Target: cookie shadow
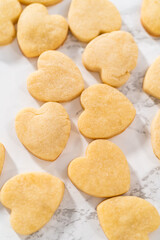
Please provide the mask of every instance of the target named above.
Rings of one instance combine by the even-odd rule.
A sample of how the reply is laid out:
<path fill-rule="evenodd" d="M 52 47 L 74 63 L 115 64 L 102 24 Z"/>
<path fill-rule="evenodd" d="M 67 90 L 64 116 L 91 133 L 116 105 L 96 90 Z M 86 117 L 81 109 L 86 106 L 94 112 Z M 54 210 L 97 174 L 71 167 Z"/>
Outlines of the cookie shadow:
<path fill-rule="evenodd" d="M 18 44 L 17 38 L 15 38 L 12 43 L 0 47 L 1 49 L 0 61 L 5 62 L 8 64 L 15 64 L 16 61 L 20 61 L 23 57 L 23 56 Z"/>
<path fill-rule="evenodd" d="M 128 163 L 130 170 L 131 181 L 130 188 L 128 192 L 123 195 L 126 196 L 135 196 L 139 197 L 144 198 L 144 195 L 142 189 L 142 185 L 140 184 L 140 180 L 137 175 L 135 170 L 133 170 L 132 166 Z"/>
<path fill-rule="evenodd" d="M 2 171 L 2 173 L 0 177 L 0 189 L 4 184 L 5 182 L 14 176 L 18 174 L 18 170 L 14 161 L 6 149 L 5 155 L 5 159 L 4 164 Z"/>
<path fill-rule="evenodd" d="M 71 121 L 74 120 L 74 121 L 77 120 L 78 115 L 79 117 L 79 112 L 80 114 L 83 110 L 80 102 L 80 96 L 78 96 L 78 97 L 71 101 L 70 102 L 62 103 L 63 106 L 66 110 L 68 114 Z"/>
<path fill-rule="evenodd" d="M 10 155 L 6 149 L 5 154 L 5 159 L 4 164 L 0 178 L 0 190 L 6 182 L 11 178 L 18 174 L 18 170 L 14 162 L 14 161 Z M 0 202 L 0 211 L 4 209 L 4 207 Z M 5 208 L 8 213 L 9 214 L 10 214 L 10 210 L 6 208 Z"/>
<path fill-rule="evenodd" d="M 54 164 L 49 166 L 46 170 L 51 173 L 53 173 L 53 172 L 57 175 L 61 176 L 65 182 L 66 181 L 68 180 L 68 176 L 67 171 L 69 163 L 74 159 L 83 155 L 83 144 L 82 139 L 78 130 L 72 120 L 71 122 L 71 131 L 69 139 L 65 149 L 64 150 L 58 159 L 54 163 Z"/>
<path fill-rule="evenodd" d="M 70 136 L 68 140 L 67 144 L 65 148 L 59 157 L 54 161 L 53 162 L 47 161 L 42 160 L 36 157 L 30 153 L 33 160 L 34 161 L 45 171 L 60 178 L 65 181 L 66 180 L 68 179 L 67 171 L 69 163 L 75 158 L 76 158 L 82 155 L 83 153 L 83 146 L 82 139 L 79 132 L 75 125 L 73 121 L 71 121 L 71 131 Z"/>
<path fill-rule="evenodd" d="M 139 49 L 139 53 L 138 60 L 136 68 L 132 71 L 130 77 L 126 83 L 118 89 L 132 102 L 132 104 L 135 106 L 136 110 L 140 110 L 139 109 L 142 105 L 142 101 L 146 106 L 147 102 L 147 97 L 145 93 L 143 91 L 143 81 L 147 70 L 149 66 L 149 65 L 145 57 L 141 51 Z"/>
<path fill-rule="evenodd" d="M 71 0 L 62 1 L 62 0 L 60 2 L 55 5 L 47 7 L 48 9 L 49 14 L 57 14 L 55 15 L 59 14 L 63 16 L 65 18 L 69 17 L 68 16 L 69 9 L 71 2 Z"/>
<path fill-rule="evenodd" d="M 160 228 L 158 228 L 158 229 L 149 235 L 149 239 L 152 240 L 158 240 L 158 239 L 160 235 Z"/>

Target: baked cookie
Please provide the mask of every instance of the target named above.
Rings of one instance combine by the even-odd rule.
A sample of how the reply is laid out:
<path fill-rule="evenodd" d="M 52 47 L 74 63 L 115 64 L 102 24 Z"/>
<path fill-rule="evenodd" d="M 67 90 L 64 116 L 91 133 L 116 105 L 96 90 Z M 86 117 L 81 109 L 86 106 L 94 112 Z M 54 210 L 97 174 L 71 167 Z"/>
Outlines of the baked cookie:
<path fill-rule="evenodd" d="M 16 23 L 20 14 L 22 10 L 21 6 L 18 0 L 0 0 L 0 45 L 5 45 L 10 43 L 11 42 L 12 42 L 16 35 L 16 31 L 14 25 L 14 23 Z"/>
<path fill-rule="evenodd" d="M 142 24 L 147 32 L 151 35 L 156 36 L 154 37 L 159 37 L 160 35 L 160 1 L 158 0 L 143 0 L 141 12 L 141 20 Z"/>
<path fill-rule="evenodd" d="M 86 153 L 86 157 L 80 157 L 75 159 L 69 164 L 68 171 L 68 175 L 73 184 L 78 188 L 84 192 L 90 195 L 97 197 L 111 197 L 115 196 L 120 195 L 128 191 L 130 186 L 130 172 L 127 161 L 123 153 L 118 146 L 111 142 L 106 140 L 96 140 L 89 144 Z"/>
<path fill-rule="evenodd" d="M 48 15 L 48 13 L 47 9 L 44 5 L 40 4 L 36 3 L 38 4 L 32 4 L 26 7 L 23 11 L 19 19 L 17 27 L 17 36 L 19 45 L 23 53 L 26 57 L 36 57 L 40 55 L 44 51 L 57 49 L 65 40 L 67 36 L 68 30 L 68 24 L 67 22 L 62 16 L 58 15 Z"/>
<path fill-rule="evenodd" d="M 102 35 L 96 38 L 88 44 L 83 54 L 83 63 L 86 68 L 91 71 L 95 71 L 100 73 L 101 79 L 103 82 L 114 87 L 120 87 L 128 80 L 130 76 L 130 72 L 136 67 L 138 56 L 138 48 L 131 34 L 127 32 L 121 31 L 116 31 L 111 33 Z"/>
<path fill-rule="evenodd" d="M 150 95 L 156 98 L 160 99 L 160 57 L 158 57 L 155 61 L 150 67 L 148 70 L 144 79 L 143 86 L 143 90 Z"/>
<path fill-rule="evenodd" d="M 34 72 L 28 77 L 27 84 L 28 90 L 32 96 L 40 101 L 45 101 L 64 102 L 69 101 L 75 98 L 80 95 L 84 88 L 84 82 L 81 74 L 78 68 L 72 60 L 68 57 L 62 53 L 57 51 L 46 51 L 39 56 L 38 63 L 38 71 Z"/>
<path fill-rule="evenodd" d="M 152 122 L 151 127 L 151 137 L 152 147 L 154 152 L 158 159 L 160 159 L 160 109 L 155 116 Z"/>
<path fill-rule="evenodd" d="M 5 149 L 3 145 L 3 144 L 0 143 L 0 174 L 1 174 L 4 162 L 5 158 Z"/>
<path fill-rule="evenodd" d="M 23 4 L 27 4 L 25 5 L 33 3 L 39 3 L 43 4 L 47 6 L 56 4 L 62 1 L 63 0 L 18 0 Z"/>
<path fill-rule="evenodd" d="M 98 0 L 100 1 L 94 0 L 72 0 L 71 5 L 69 10 L 68 19 L 70 28 L 75 37 L 81 41 L 85 42 L 89 42 L 100 34 L 114 31 L 119 30 L 121 27 L 121 17 L 117 9 L 113 4 L 113 3 L 107 0 Z"/>
<path fill-rule="evenodd" d="M 121 197 L 117 197 L 106 200 L 99 204 L 97 208 L 98 217 L 102 228 L 108 239 L 109 240 L 149 240 L 148 234 L 156 230 L 160 225 L 160 217 L 157 210 L 150 203 L 143 199 L 137 197 L 131 196 L 123 196 Z"/>
<path fill-rule="evenodd" d="M 61 154 L 65 147 L 67 143 L 70 133 L 70 127 L 71 129 L 69 117 L 66 111 L 63 106 L 58 103 L 53 103 L 49 102 L 44 104 L 40 109 L 26 108 L 20 111 L 16 117 L 15 124 L 16 132 L 19 139 L 24 146 L 33 154 L 37 157 L 49 161 L 53 161 Z"/>
<path fill-rule="evenodd" d="M 31 234 L 37 231 L 45 225 L 49 221 L 56 210 L 59 206 L 62 200 L 64 192 L 64 183 L 59 179 L 47 173 L 34 172 L 32 173 L 27 173 L 18 175 L 12 178 L 5 183 L 1 190 L 0 199 L 3 205 L 11 210 L 11 216 L 10 220 L 12 227 L 18 234 L 25 235 Z"/>
<path fill-rule="evenodd" d="M 91 86 L 84 91 L 81 96 L 81 102 L 83 109 L 84 107 L 84 112 L 80 116 L 78 120 L 78 127 L 81 133 L 86 137 L 94 139 L 103 138 L 110 138 L 124 131 L 131 123 L 134 119 L 136 112 L 135 108 L 129 100 L 120 92 L 116 89 L 109 86 L 105 84 L 98 84 Z"/>

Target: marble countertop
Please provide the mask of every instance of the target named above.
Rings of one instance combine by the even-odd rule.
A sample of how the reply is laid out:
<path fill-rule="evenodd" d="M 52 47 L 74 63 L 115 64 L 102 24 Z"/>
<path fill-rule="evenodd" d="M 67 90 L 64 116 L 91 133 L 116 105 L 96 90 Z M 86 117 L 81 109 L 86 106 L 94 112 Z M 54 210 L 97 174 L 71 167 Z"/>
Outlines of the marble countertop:
<path fill-rule="evenodd" d="M 103 199 L 91 197 L 77 190 L 68 179 L 67 174 L 67 166 L 72 159 L 79 156 L 83 156 L 89 140 L 84 138 L 78 131 L 77 126 L 78 115 L 83 111 L 78 98 L 69 103 L 63 104 L 69 114 L 72 124 L 71 134 L 67 146 L 57 161 L 51 163 L 40 160 L 28 152 L 21 144 L 16 135 L 14 125 L 14 119 L 18 111 L 25 107 L 40 107 L 42 104 L 31 97 L 27 90 L 26 83 L 27 76 L 36 69 L 36 65 L 37 59 L 28 59 L 24 57 L 18 47 L 16 39 L 12 44 L 0 48 L 0 140 L 5 146 L 7 151 L 6 158 L 2 174 L 0 178 L 0 187 L 10 178 L 19 173 L 34 171 L 46 171 L 60 178 L 65 182 L 66 188 L 64 198 L 60 207 L 56 212 L 49 223 L 38 232 L 30 236 L 21 236 L 16 234 L 12 229 L 9 222 L 10 212 L 0 204 L 0 240 L 85 240 L 92 239 L 105 240 L 106 238 L 100 226 L 97 218 L 96 207 Z M 150 125 L 152 120 L 160 105 L 160 101 L 146 95 L 142 90 L 142 83 L 144 75 L 148 67 L 160 54 L 160 39 L 153 38 L 147 34 L 141 25 L 140 20 L 140 16 L 141 0 L 127 1 L 129 0 L 112 0 L 120 11 L 123 21 L 122 29 L 131 33 L 138 45 L 139 49 L 139 58 L 137 67 L 132 73 L 128 82 L 120 89 L 131 101 L 134 105 L 137 111 L 136 118 L 129 128 L 121 134 L 111 139 L 115 143 L 120 147 L 125 154 L 129 163 L 132 175 L 131 180 L 131 188 L 127 195 L 135 195 L 146 199 L 156 206 L 160 213 L 160 163 L 153 153 L 151 145 L 150 132 Z M 59 50 L 72 58 L 79 67 L 83 75 L 86 87 L 101 82 L 98 74 L 88 72 L 83 66 L 81 60 L 81 55 L 86 45 L 77 41 L 70 33 L 67 40 Z M 57 13 L 67 17 L 70 0 L 62 0 L 64 1 L 55 6 L 48 8 L 50 13 Z M 160 228 L 150 235 L 150 240 L 160 240 Z"/>

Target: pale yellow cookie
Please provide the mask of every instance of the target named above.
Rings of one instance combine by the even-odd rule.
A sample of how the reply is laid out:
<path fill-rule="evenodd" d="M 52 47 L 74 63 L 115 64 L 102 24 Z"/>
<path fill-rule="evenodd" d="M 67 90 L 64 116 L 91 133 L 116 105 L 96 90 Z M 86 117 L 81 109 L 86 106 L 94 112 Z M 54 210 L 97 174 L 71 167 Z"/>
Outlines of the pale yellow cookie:
<path fill-rule="evenodd" d="M 0 200 L 3 205 L 11 210 L 11 215 L 10 220 L 12 227 L 18 234 L 25 235 L 31 234 L 37 231 L 45 225 L 51 218 L 60 204 L 63 198 L 64 190 L 64 183 L 59 179 L 47 173 L 34 172 L 32 173 L 27 173 L 18 175 L 12 178 L 5 183 L 1 190 L 0 196 Z"/>
<path fill-rule="evenodd" d="M 13 24 L 17 21 L 20 14 L 22 10 L 21 6 L 18 0 L 0 0 L 0 45 L 5 45 L 10 43 L 15 37 L 16 33 L 15 28 Z"/>
<path fill-rule="evenodd" d="M 129 100 L 120 92 L 116 89 L 105 84 L 97 84 L 92 86 L 91 86 L 82 93 L 81 98 L 81 102 L 83 109 L 84 107 L 84 112 L 80 116 L 78 120 L 78 127 L 81 133 L 86 137 L 94 139 L 101 138 L 110 138 L 124 131 L 131 123 L 134 119 L 136 112 L 135 108 Z"/>
<path fill-rule="evenodd" d="M 1 174 L 4 162 L 5 158 L 5 149 L 3 145 L 3 144 L 0 143 L 0 174 Z"/>
<path fill-rule="evenodd" d="M 117 9 L 111 1 L 105 0 L 72 0 L 71 5 L 69 10 L 68 19 L 70 28 L 75 37 L 81 41 L 86 42 L 88 42 L 99 35 L 99 34 L 104 33 L 115 31 L 120 29 L 122 21 L 121 22 L 121 17 Z"/>
<path fill-rule="evenodd" d="M 150 95 L 159 99 L 160 99 L 160 57 L 158 57 L 153 64 L 152 64 L 148 70 L 144 79 L 143 86 L 143 90 Z"/>
<path fill-rule="evenodd" d="M 86 68 L 91 71 L 99 72 L 103 82 L 110 85 L 114 87 L 119 87 L 125 83 L 130 77 L 130 72 L 136 67 L 138 56 L 138 48 L 131 34 L 127 32 L 121 31 L 116 31 L 111 33 L 102 35 L 96 38 L 88 44 L 83 54 L 83 63 Z"/>
<path fill-rule="evenodd" d="M 148 234 L 156 230 L 160 225 L 160 217 L 157 210 L 147 201 L 143 199 L 137 197 L 131 196 L 123 196 L 121 197 L 117 197 L 106 200 L 99 204 L 97 208 L 98 217 L 102 228 L 108 239 L 109 240 L 149 240 Z"/>
<path fill-rule="evenodd" d="M 158 37 L 160 36 L 160 1 L 158 0 L 143 0 L 141 12 L 141 20 L 142 24 L 147 32 L 152 35 Z"/>
<path fill-rule="evenodd" d="M 61 154 L 65 147 L 67 143 L 70 133 L 70 127 L 71 129 L 69 117 L 66 111 L 63 106 L 58 103 L 53 103 L 49 102 L 44 104 L 40 109 L 26 108 L 20 111 L 16 117 L 15 124 L 16 132 L 18 137 L 21 142 L 31 153 L 40 158 L 44 160 L 53 161 Z"/>
<path fill-rule="evenodd" d="M 38 71 L 34 72 L 28 77 L 27 84 L 28 90 L 32 96 L 40 101 L 47 101 L 64 102 L 69 101 L 75 98 L 80 95 L 84 88 L 84 83 L 83 78 L 78 68 L 72 60 L 68 57 L 62 53 L 57 51 L 47 51 L 42 53 L 38 60 Z"/>
<path fill-rule="evenodd" d="M 160 109 L 155 116 L 152 122 L 151 127 L 151 137 L 152 147 L 154 152 L 158 159 L 160 159 Z"/>
<path fill-rule="evenodd" d="M 23 4 L 27 4 L 25 5 L 33 3 L 39 3 L 43 4 L 47 6 L 56 4 L 62 1 L 63 0 L 18 0 Z"/>
<path fill-rule="evenodd" d="M 58 15 L 48 15 L 48 13 L 47 9 L 44 5 L 36 3 L 28 6 L 24 9 L 19 19 L 17 27 L 17 36 L 19 45 L 24 55 L 28 57 L 36 57 L 40 55 L 44 51 L 57 49 L 65 40 L 67 36 L 68 30 L 68 24 L 66 20 L 62 16 Z"/>
<path fill-rule="evenodd" d="M 115 196 L 120 195 L 128 191 L 130 186 L 130 172 L 127 161 L 123 153 L 118 146 L 113 143 L 106 140 L 96 140 L 89 144 L 86 153 L 86 157 L 80 157 L 75 159 L 69 164 L 68 171 L 68 175 L 73 184 L 78 188 L 84 192 L 90 195 L 97 197 L 111 197 Z"/>

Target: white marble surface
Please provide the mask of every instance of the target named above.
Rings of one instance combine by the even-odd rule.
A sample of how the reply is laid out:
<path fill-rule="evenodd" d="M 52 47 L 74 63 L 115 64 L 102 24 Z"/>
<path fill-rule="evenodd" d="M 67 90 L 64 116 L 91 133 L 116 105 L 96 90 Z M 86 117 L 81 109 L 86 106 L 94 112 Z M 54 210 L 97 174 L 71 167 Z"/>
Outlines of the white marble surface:
<path fill-rule="evenodd" d="M 82 110 L 80 103 L 79 98 L 64 105 L 70 116 L 72 124 L 72 131 L 67 145 L 64 151 L 58 159 L 53 163 L 40 160 L 29 153 L 22 145 L 17 138 L 14 127 L 14 119 L 18 111 L 25 107 L 38 107 L 42 104 L 33 99 L 28 92 L 26 86 L 26 79 L 29 74 L 36 69 L 36 63 L 37 59 L 28 59 L 23 56 L 20 51 L 16 40 L 11 44 L 4 47 L 0 47 L 0 142 L 4 143 L 7 151 L 3 172 L 0 178 L 0 187 L 10 178 L 16 174 L 31 171 L 45 171 L 59 177 L 65 182 L 66 188 L 63 201 L 56 213 L 48 224 L 38 232 L 30 236 L 24 237 L 16 234 L 12 229 L 9 222 L 10 212 L 0 204 L 0 240 L 85 240 L 92 239 L 105 240 L 106 238 L 98 223 L 96 211 L 96 206 L 102 199 L 90 197 L 77 190 L 68 179 L 67 174 L 67 165 L 73 158 L 84 155 L 89 140 L 85 139 L 77 130 L 77 119 Z M 147 199 L 155 205 L 160 213 L 160 163 L 153 153 L 150 140 L 150 124 L 154 116 L 160 105 L 160 101 L 146 95 L 142 90 L 142 81 L 147 68 L 160 54 L 160 39 L 154 39 L 145 32 L 140 23 L 140 10 L 141 0 L 127 1 L 129 0 L 112 0 L 118 8 L 121 14 L 123 21 L 122 29 L 132 33 L 139 47 L 139 59 L 137 67 L 132 73 L 131 77 L 127 83 L 120 89 L 133 103 L 137 111 L 137 115 L 134 121 L 128 129 L 123 133 L 111 139 L 115 143 L 122 149 L 126 156 L 130 166 L 132 174 L 132 185 L 128 195 L 135 195 Z M 72 58 L 79 67 L 84 77 L 86 87 L 100 81 L 98 74 L 94 74 L 86 70 L 81 63 L 81 55 L 86 45 L 78 42 L 70 33 L 65 43 L 59 50 Z M 64 0 L 63 2 L 53 7 L 48 8 L 50 13 L 57 13 L 67 17 L 70 0 Z M 160 240 L 160 228 L 150 235 L 150 240 Z"/>

